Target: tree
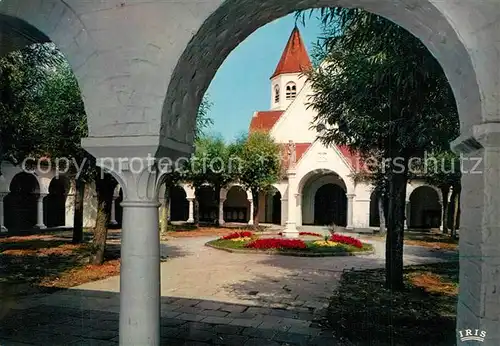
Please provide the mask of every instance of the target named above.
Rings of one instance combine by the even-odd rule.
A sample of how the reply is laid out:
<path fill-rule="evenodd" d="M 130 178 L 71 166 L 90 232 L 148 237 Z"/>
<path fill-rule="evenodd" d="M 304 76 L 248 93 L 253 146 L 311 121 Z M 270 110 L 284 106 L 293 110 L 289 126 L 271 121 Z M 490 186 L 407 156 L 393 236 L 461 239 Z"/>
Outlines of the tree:
<path fill-rule="evenodd" d="M 388 288 L 398 290 L 403 288 L 403 238 L 405 210 L 406 187 L 409 176 L 409 158 L 423 156 L 425 150 L 443 150 L 449 146 L 449 142 L 458 135 L 458 117 L 454 98 L 441 66 L 421 42 L 405 30 L 385 19 L 358 9 L 344 9 L 334 8 L 322 10 L 324 26 L 323 38 L 316 47 L 315 58 L 323 63 L 319 67 L 307 73 L 314 91 L 310 106 L 318 112 L 313 122 L 319 138 L 325 145 L 337 144 L 346 145 L 353 150 L 368 155 L 376 150 L 383 159 L 383 163 L 377 165 L 375 172 L 380 173 L 387 179 L 387 202 L 386 283 Z"/>
<path fill-rule="evenodd" d="M 188 173 L 187 180 L 191 182 L 197 192 L 203 184 L 208 184 L 213 187 L 217 205 L 220 205 L 220 195 L 221 189 L 227 186 L 230 182 L 234 180 L 235 175 L 231 168 L 231 160 L 229 147 L 226 144 L 221 136 L 205 136 L 198 139 L 195 143 L 195 152 L 191 159 L 191 162 Z M 218 225 L 220 216 L 214 221 Z"/>
<path fill-rule="evenodd" d="M 262 132 L 252 132 L 247 137 L 243 137 L 237 140 L 230 149 L 231 157 L 238 157 L 238 168 L 235 175 L 237 179 L 244 187 L 252 192 L 252 196 L 254 209 L 253 214 L 254 226 L 258 228 L 259 222 L 259 214 L 260 210 L 259 201 L 259 193 L 267 191 L 272 188 L 272 184 L 279 180 L 281 173 L 281 148 L 268 133 Z"/>

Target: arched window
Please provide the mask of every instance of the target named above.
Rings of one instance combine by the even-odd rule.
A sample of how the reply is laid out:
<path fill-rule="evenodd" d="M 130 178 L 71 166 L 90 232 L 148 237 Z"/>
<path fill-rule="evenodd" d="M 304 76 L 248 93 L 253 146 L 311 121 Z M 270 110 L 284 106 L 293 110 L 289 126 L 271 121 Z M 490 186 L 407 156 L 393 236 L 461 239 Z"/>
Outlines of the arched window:
<path fill-rule="evenodd" d="M 279 102 L 280 98 L 280 93 L 279 86 L 277 85 L 275 85 L 274 90 L 274 102 L 277 103 Z"/>
<path fill-rule="evenodd" d="M 295 98 L 296 96 L 297 90 L 296 92 L 296 87 L 295 83 L 288 83 L 286 87 L 286 98 L 287 100 L 291 100 Z"/>

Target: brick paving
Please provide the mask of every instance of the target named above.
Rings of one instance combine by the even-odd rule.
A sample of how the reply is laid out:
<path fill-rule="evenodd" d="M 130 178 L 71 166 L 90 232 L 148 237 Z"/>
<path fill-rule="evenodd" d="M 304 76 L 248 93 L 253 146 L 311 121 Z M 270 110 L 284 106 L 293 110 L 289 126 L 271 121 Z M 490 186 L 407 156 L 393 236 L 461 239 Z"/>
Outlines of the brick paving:
<path fill-rule="evenodd" d="M 319 322 L 343 270 L 383 267 L 383 244 L 376 244 L 380 249 L 373 255 L 350 257 L 304 258 L 281 256 L 231 254 L 202 246 L 208 239 L 191 239 L 178 239 L 162 244 L 162 255 L 168 259 L 161 266 L 162 293 L 161 310 L 162 315 L 161 328 L 162 345 L 346 345 L 346 341 L 340 341 L 328 332 L 321 329 Z M 1 316 L 0 333 L 0 345 L 118 345 L 119 295 L 119 276 L 48 295 L 30 296 L 18 302 L 5 316 Z M 408 255 L 405 259 L 408 264 L 437 261 L 436 254 L 424 248 L 417 251 L 407 251 Z"/>

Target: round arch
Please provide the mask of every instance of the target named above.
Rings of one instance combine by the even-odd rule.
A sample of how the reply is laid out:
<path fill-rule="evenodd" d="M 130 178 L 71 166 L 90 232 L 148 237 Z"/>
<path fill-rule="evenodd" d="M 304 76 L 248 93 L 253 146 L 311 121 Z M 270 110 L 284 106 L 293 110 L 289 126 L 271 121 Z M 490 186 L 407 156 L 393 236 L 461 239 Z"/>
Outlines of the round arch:
<path fill-rule="evenodd" d="M 250 213 L 250 205 L 248 193 L 242 186 L 238 185 L 233 185 L 227 191 L 226 198 L 224 202 L 224 218 L 225 222 L 229 222 L 246 223 L 249 221 Z"/>
<path fill-rule="evenodd" d="M 40 191 L 40 186 L 36 177 L 32 174 L 21 172 L 14 176 L 10 184 L 10 192 L 4 199 L 4 207 L 5 227 L 11 231 L 15 231 L 28 230 L 34 228 L 37 223 L 37 211 L 38 195 Z"/>
<path fill-rule="evenodd" d="M 425 229 L 438 228 L 441 226 L 442 209 L 438 193 L 433 187 L 426 185 L 422 185 L 413 190 L 409 198 L 410 203 L 409 228 Z"/>
<path fill-rule="evenodd" d="M 216 72 L 231 51 L 257 29 L 272 21 L 296 11 L 314 8 L 342 6 L 361 8 L 389 19 L 407 30 L 419 39 L 439 61 L 449 81 L 457 101 L 462 131 L 481 122 L 481 95 L 474 68 L 469 53 L 451 23 L 436 4 L 428 0 L 417 2 L 410 4 L 406 2 L 359 0 L 347 3 L 340 0 L 309 0 L 284 2 L 276 0 L 264 0 L 257 2 L 245 0 L 229 0 L 224 2 L 207 18 L 187 45 L 178 62 L 171 76 L 162 111 L 161 132 L 162 138 L 170 138 L 182 143 L 192 144 L 194 137 L 194 129 L 197 110 L 206 91 Z"/>
<path fill-rule="evenodd" d="M 298 225 L 330 225 L 335 224 L 341 226 L 347 226 L 347 197 L 348 189 L 344 179 L 335 172 L 330 170 L 314 170 L 303 176 L 299 183 L 298 189 L 298 193 L 300 197 L 301 211 L 300 215 L 301 219 Z"/>
<path fill-rule="evenodd" d="M 170 188 L 170 220 L 175 222 L 180 221 L 187 221 L 189 217 L 189 202 L 187 199 L 187 194 L 183 186 L 175 185 Z"/>
<path fill-rule="evenodd" d="M 66 222 L 66 201 L 70 186 L 70 182 L 64 177 L 52 178 L 48 188 L 48 195 L 44 199 L 44 223 L 48 228 L 65 226 Z"/>

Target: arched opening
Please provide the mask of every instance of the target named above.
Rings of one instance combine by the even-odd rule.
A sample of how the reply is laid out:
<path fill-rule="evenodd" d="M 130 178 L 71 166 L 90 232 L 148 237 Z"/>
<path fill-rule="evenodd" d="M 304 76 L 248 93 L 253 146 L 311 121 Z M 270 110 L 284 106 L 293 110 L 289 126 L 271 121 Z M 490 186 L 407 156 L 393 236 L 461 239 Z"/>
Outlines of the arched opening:
<path fill-rule="evenodd" d="M 238 186 L 233 186 L 228 191 L 226 199 L 224 203 L 224 218 L 225 222 L 245 223 L 249 221 L 249 203 L 247 193 L 242 187 Z"/>
<path fill-rule="evenodd" d="M 9 231 L 17 231 L 33 229 L 37 223 L 37 207 L 39 192 L 39 185 L 36 176 L 23 172 L 16 175 L 13 179 L 10 185 L 10 193 L 4 198 L 5 226 Z"/>
<path fill-rule="evenodd" d="M 69 182 L 64 177 L 53 178 L 49 186 L 49 193 L 44 199 L 44 224 L 49 228 L 65 226 L 66 222 L 66 200 L 69 189 Z"/>
<path fill-rule="evenodd" d="M 273 187 L 271 190 L 261 194 L 260 199 L 260 205 L 261 211 L 259 217 L 261 223 L 265 223 L 279 225 L 282 223 L 281 217 L 282 209 L 281 194 L 278 189 Z"/>
<path fill-rule="evenodd" d="M 297 92 L 296 88 L 296 84 L 292 82 L 288 84 L 287 83 L 286 90 L 286 98 L 287 100 L 291 100 L 295 99 Z"/>
<path fill-rule="evenodd" d="M 441 225 L 441 205 L 439 201 L 439 196 L 437 192 L 434 188 L 427 186 L 420 186 L 413 191 L 410 196 L 410 203 L 409 228 L 416 229 L 426 229 L 439 228 Z"/>
<path fill-rule="evenodd" d="M 183 187 L 177 185 L 170 188 L 170 221 L 187 221 L 189 217 L 189 201 L 187 200 L 187 196 L 185 191 Z"/>
<path fill-rule="evenodd" d="M 330 171 L 313 171 L 303 178 L 299 187 L 301 194 L 302 225 L 307 225 L 330 226 L 334 224 L 338 226 L 347 226 L 347 189 L 344 181 L 337 173 Z"/>
<path fill-rule="evenodd" d="M 322 226 L 332 225 L 347 226 L 347 198 L 344 190 L 338 185 L 329 183 L 322 186 L 316 191 L 314 199 L 314 224 Z"/>
<path fill-rule="evenodd" d="M 218 207 L 216 204 L 216 198 L 214 189 L 210 186 L 203 186 L 196 190 L 198 205 L 198 216 L 200 222 L 209 223 L 214 223 L 218 216 Z"/>

